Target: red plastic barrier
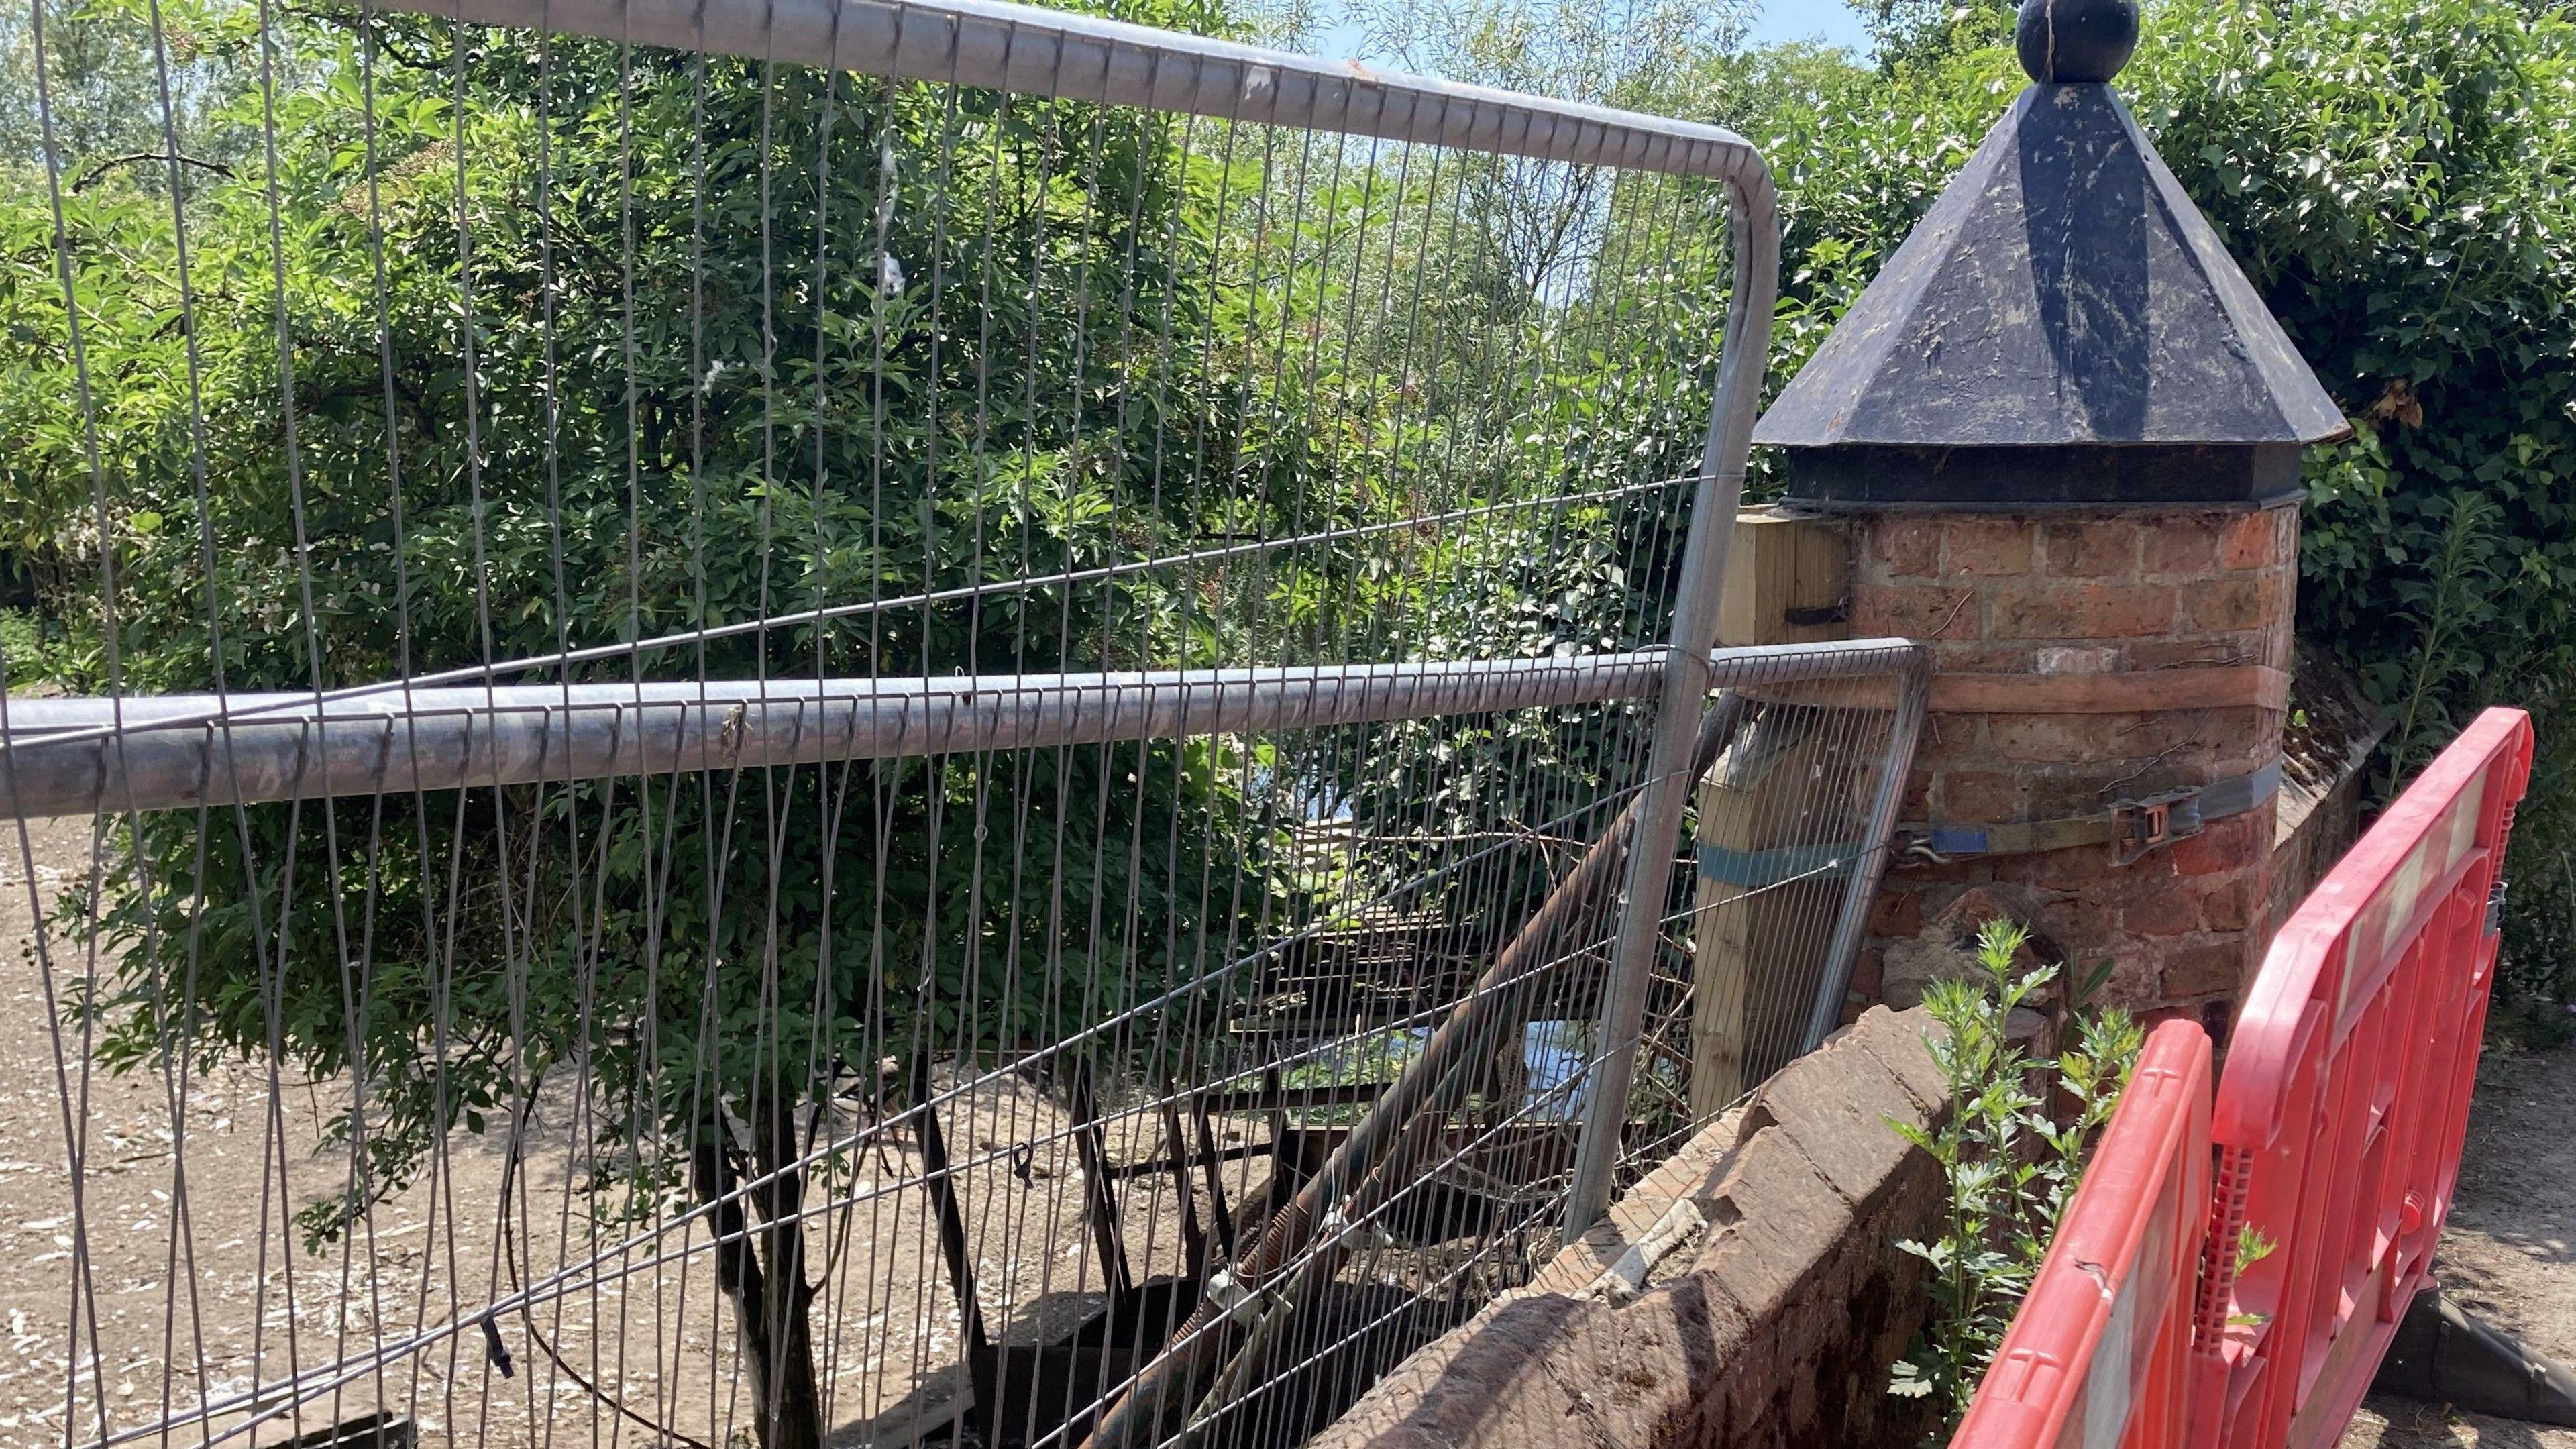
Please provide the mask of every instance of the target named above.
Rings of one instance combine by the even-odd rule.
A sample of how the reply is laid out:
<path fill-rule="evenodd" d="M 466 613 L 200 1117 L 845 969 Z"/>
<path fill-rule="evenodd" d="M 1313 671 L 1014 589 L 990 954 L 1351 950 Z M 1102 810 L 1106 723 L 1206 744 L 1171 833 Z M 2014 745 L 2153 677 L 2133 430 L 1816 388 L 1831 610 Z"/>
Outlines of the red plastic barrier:
<path fill-rule="evenodd" d="M 2497 948 L 2489 906 L 2512 816 L 2529 776 L 2534 738 L 2522 711 L 2489 710 L 2455 740 L 2360 840 L 2280 930 L 2241 1010 L 2211 1122 L 2218 1155 L 2209 1267 L 2199 1286 L 2193 1372 L 2191 1442 L 2198 1448 L 2282 1449 L 2335 1443 L 2365 1392 L 2399 1320 L 2421 1283 L 2452 1196 Z M 2240 1225 L 2273 1245 L 2267 1256 L 2239 1263 Z"/>
<path fill-rule="evenodd" d="M 2198 1024 L 2174 1020 L 2154 1030 L 2036 1279 L 1953 1442 L 1953 1449 L 2015 1449 L 2179 1446 L 2183 1441 L 2196 1274 L 2208 1222 L 2211 1047 Z"/>
<path fill-rule="evenodd" d="M 2244 1002 L 2214 1106 L 2208 1105 L 2209 1046 L 2197 1026 L 2171 1022 L 2157 1030 L 2043 1266 L 1954 1440 L 1953 1449 L 2191 1445 L 2191 1449 L 2317 1449 L 2339 1439 L 2424 1276 L 2452 1196 L 2497 951 L 2490 908 L 2513 815 L 2530 775 L 2534 736 L 2522 711 L 2486 712 L 2427 768 L 2282 926 Z M 2240 1230 L 2263 1250 L 2240 1263 Z"/>

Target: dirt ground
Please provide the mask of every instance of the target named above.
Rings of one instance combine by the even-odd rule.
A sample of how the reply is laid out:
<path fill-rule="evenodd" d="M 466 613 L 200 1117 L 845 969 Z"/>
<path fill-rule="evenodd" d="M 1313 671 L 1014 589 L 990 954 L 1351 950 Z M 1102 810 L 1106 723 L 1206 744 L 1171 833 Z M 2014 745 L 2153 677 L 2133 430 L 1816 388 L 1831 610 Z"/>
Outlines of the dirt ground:
<path fill-rule="evenodd" d="M 162 1072 L 82 1073 L 78 1028 L 53 1026 L 23 863 L 32 858 L 37 912 L 90 869 L 90 823 L 52 820 L 0 840 L 0 1287 L 0 1449 L 109 1441 L 180 1410 L 426 1330 L 445 1335 L 305 1411 L 306 1431 L 382 1408 L 411 1416 L 423 1445 L 719 1446 L 749 1442 L 749 1391 L 734 1353 L 730 1310 L 713 1285 L 702 1233 L 619 1252 L 636 1228 L 589 1221 L 589 1195 L 564 1189 L 593 1170 L 562 1129 L 567 1107 L 541 1100 L 527 1155 L 527 1208 L 509 1257 L 497 1254 L 504 1154 L 496 1137 L 460 1138 L 438 1175 L 378 1207 L 370 1236 L 311 1254 L 284 1214 L 345 1182 L 345 1149 L 322 1146 L 322 1126 L 347 1100 L 342 1083 L 270 1082 L 262 1068 L 195 1064 L 178 1111 Z M 944 1421 L 959 1392 L 960 1323 L 921 1190 L 919 1151 L 903 1141 L 849 1165 L 843 1188 L 865 1204 L 807 1234 L 822 1292 L 811 1317 L 834 1443 L 906 1443 L 922 1423 Z M 951 1104 L 945 1133 L 951 1157 L 997 1159 L 960 1172 L 986 1316 L 1005 1340 L 1076 1321 L 1100 1302 L 1101 1271 L 1082 1224 L 1079 1163 L 1052 1095 L 1006 1080 Z M 514 1372 L 500 1375 L 472 1313 L 523 1280 L 607 1253 L 577 1291 L 498 1324 Z M 1128 1247 L 1138 1277 L 1179 1267 L 1171 1230 L 1150 1227 L 1169 1185 L 1150 1181 L 1125 1188 Z M 66 1096 L 85 1107 L 86 1193 L 75 1217 L 66 1152 Z M 1132 1115 L 1108 1122 L 1111 1156 L 1140 1161 L 1158 1150 L 1148 1121 Z M 56 999 L 91 967 L 57 931 L 48 954 Z M 296 1431 L 275 1417 L 228 1444 L 276 1444 Z M 214 1419 L 213 1436 L 245 1425 L 239 1413 Z M 165 1442 L 206 1443 L 193 1426 Z M 1237 1202 L 1259 1186 L 1236 1177 Z"/>
<path fill-rule="evenodd" d="M 2465 1308 L 2562 1363 L 2576 1364 L 2576 1045 L 2501 1056 L 2491 1047 L 2471 1118 L 2459 1186 L 2434 1269 L 2448 1292 Z M 2342 1449 L 2428 1449 L 2475 1445 L 2490 1449 L 2576 1449 L 2576 1430 L 2490 1419 L 2392 1399 L 2373 1398 L 2343 1438 Z"/>

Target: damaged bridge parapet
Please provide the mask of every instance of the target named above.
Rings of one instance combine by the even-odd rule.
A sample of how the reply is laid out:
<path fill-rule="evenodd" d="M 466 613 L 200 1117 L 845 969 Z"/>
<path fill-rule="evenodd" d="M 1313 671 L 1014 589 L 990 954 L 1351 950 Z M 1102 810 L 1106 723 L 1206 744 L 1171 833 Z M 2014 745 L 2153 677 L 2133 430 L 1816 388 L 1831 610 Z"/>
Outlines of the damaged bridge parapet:
<path fill-rule="evenodd" d="M 1871 1445 L 1910 1437 L 1912 1402 L 1886 1394 L 1888 1374 L 1923 1315 L 1919 1261 L 1894 1247 L 1938 1213 L 1938 1165 L 1897 1130 L 1937 1124 L 1950 1107 L 1925 1035 L 1934 1028 L 1925 1012 L 1873 1010 L 1818 1051 L 1790 1064 L 1633 1187 L 1593 1233 L 1564 1249 L 1533 1281 L 1414 1356 L 1313 1442 L 1321 1449 L 1445 1449 L 1449 1446 L 1571 1444 L 1640 1448 Z M 1616 1268 L 1648 1239 L 1662 1240 L 1637 1292 Z M 1704 1225 L 1691 1233 L 1671 1231 L 1695 1212 Z"/>

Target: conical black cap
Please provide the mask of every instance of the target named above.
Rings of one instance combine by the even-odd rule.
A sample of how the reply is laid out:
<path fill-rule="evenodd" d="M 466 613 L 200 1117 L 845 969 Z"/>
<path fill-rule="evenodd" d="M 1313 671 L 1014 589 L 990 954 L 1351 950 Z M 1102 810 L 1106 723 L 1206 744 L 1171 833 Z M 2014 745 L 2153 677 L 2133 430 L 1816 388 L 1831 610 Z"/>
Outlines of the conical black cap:
<path fill-rule="evenodd" d="M 2301 447 L 2347 434 L 2346 420 L 2107 84 L 2038 84 L 2028 88 L 1756 428 L 1754 442 L 1788 448 L 1791 499 L 1828 506 L 2234 505 L 2271 502 L 2296 489 Z"/>

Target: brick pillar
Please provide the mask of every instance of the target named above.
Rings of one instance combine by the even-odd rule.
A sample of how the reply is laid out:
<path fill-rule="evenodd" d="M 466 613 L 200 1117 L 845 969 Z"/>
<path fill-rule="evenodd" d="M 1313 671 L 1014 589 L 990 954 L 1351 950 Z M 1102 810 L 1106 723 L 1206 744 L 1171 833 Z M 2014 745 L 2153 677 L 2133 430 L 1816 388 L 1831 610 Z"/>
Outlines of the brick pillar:
<path fill-rule="evenodd" d="M 1849 616 L 1854 634 L 1916 637 L 1936 651 L 1933 709 L 1911 778 L 1904 818 L 1958 827 L 2098 816 L 2114 804 L 2255 773 L 2279 759 L 2296 577 L 2297 510 L 2278 507 L 2256 511 L 2131 511 L 2034 515 L 1880 512 L 1854 516 Z M 2218 1015 L 2260 958 L 2275 811 L 2269 800 L 2123 866 L 2107 845 L 1902 864 L 1888 876 L 1854 988 L 1861 997 L 1902 999 L 1985 918 L 2008 914 L 2031 925 L 2045 954 L 2088 971 L 2107 958 L 2113 965 L 2102 999 L 2149 1012 Z"/>
<path fill-rule="evenodd" d="M 2102 816 L 2117 804 L 2259 774 L 2277 759 L 2286 702 L 2302 450 L 2349 434 L 2348 424 L 2110 84 L 2135 41 L 2135 8 L 2120 0 L 2033 0 L 2041 42 L 2021 49 L 2032 81 L 1760 421 L 1753 441 L 1778 448 L 1787 504 L 1849 519 L 1853 562 L 1846 615 L 1856 633 L 1917 637 L 1939 651 L 1929 722 L 1906 818 L 1939 826 L 2047 827 L 1989 833 L 1987 855 L 1893 870 L 1857 983 L 1900 1003 L 1928 972 L 1956 969 L 1963 938 L 1998 914 L 2023 918 L 2080 980 L 2109 960 L 2108 999 L 2151 1011 L 2196 1013 L 2216 1024 L 2255 957 L 2275 813 L 2271 798 L 2126 863 L 2057 822 Z"/>

